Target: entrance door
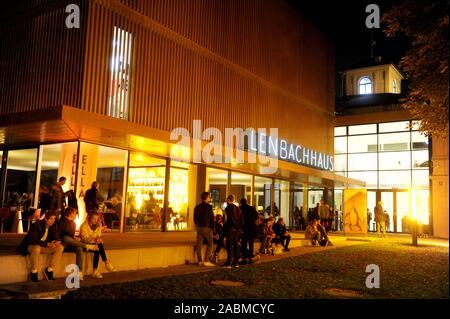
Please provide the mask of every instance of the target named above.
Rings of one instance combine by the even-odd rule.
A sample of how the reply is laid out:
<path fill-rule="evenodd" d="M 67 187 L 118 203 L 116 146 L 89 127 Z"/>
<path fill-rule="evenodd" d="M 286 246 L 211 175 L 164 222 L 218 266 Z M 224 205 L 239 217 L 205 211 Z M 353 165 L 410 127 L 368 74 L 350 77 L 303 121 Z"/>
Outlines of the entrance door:
<path fill-rule="evenodd" d="M 382 191 L 381 194 L 381 201 L 383 202 L 383 206 L 386 216 L 386 231 L 391 233 L 394 229 L 393 225 L 394 225 L 395 221 L 394 216 L 394 207 L 395 209 L 394 202 L 394 192 L 390 191 L 388 192 Z"/>

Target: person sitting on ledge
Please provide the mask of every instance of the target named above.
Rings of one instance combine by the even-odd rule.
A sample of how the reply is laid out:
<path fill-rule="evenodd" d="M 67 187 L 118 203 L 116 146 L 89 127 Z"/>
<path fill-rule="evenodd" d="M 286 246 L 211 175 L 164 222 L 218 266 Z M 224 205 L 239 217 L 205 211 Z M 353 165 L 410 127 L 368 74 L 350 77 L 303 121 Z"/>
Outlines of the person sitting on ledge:
<path fill-rule="evenodd" d="M 103 277 L 98 269 L 99 259 L 100 255 L 105 265 L 106 269 L 109 271 L 114 271 L 114 268 L 108 260 L 103 245 L 103 237 L 102 232 L 105 231 L 107 226 L 102 226 L 100 221 L 100 217 L 98 213 L 94 211 L 87 217 L 85 222 L 81 225 L 80 230 L 81 239 L 84 244 L 95 245 L 99 248 L 94 252 L 93 265 L 93 272 L 92 276 L 95 278 L 103 278 Z"/>
<path fill-rule="evenodd" d="M 47 211 L 43 220 L 37 221 L 31 225 L 30 230 L 16 249 L 22 256 L 30 255 L 30 262 L 31 282 L 38 282 L 38 272 L 39 258 L 40 254 L 50 254 L 51 256 L 50 265 L 42 271 L 47 280 L 54 280 L 54 276 L 53 271 L 60 262 L 64 248 L 59 239 L 58 235 L 57 226 L 55 222 L 58 214 L 54 211 Z"/>
<path fill-rule="evenodd" d="M 291 239 L 291 237 L 286 228 L 284 221 L 282 217 L 279 217 L 277 221 L 278 222 L 274 224 L 272 228 L 274 233 L 276 237 L 273 240 L 275 243 L 283 245 L 284 251 L 289 251 L 288 247 Z"/>
<path fill-rule="evenodd" d="M 307 226 L 305 233 L 305 239 L 310 239 L 313 246 L 319 245 L 322 246 L 328 246 L 326 245 L 332 246 L 332 244 L 327 235 L 325 230 L 321 224 L 320 225 L 319 220 L 315 219 Z"/>

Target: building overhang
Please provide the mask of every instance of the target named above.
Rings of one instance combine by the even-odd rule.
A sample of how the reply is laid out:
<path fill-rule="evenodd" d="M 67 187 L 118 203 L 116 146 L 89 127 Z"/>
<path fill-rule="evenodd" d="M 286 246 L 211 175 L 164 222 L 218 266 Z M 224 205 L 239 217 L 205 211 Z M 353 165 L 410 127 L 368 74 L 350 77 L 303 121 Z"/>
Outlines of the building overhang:
<path fill-rule="evenodd" d="M 121 148 L 166 157 L 176 154 L 179 159 L 192 162 L 192 149 L 187 149 L 179 146 L 176 141 L 170 140 L 170 132 L 160 130 L 118 119 L 85 111 L 64 105 L 49 109 L 20 113 L 9 116 L 5 116 L 0 119 L 0 148 L 7 148 L 23 147 L 35 145 L 66 142 L 78 140 L 108 146 Z M 333 172 L 316 169 L 281 160 L 276 160 L 276 170 L 269 174 L 264 174 L 264 167 L 259 163 L 248 162 L 240 163 L 231 159 L 229 163 L 217 164 L 212 163 L 211 166 L 271 177 L 293 180 L 299 183 L 334 188 L 365 187 L 365 182 L 334 174 Z M 247 159 L 251 156 L 248 152 L 244 152 Z M 223 154 L 227 153 L 223 145 Z"/>

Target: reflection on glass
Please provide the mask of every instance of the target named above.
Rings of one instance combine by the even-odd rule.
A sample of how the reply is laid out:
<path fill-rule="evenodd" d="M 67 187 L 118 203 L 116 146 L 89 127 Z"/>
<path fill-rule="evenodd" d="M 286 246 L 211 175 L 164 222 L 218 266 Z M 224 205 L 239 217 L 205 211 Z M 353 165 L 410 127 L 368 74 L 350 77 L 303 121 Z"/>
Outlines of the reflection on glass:
<path fill-rule="evenodd" d="M 363 135 L 361 136 L 350 136 L 348 142 L 348 152 L 351 153 L 372 152 L 376 152 L 377 150 L 377 135 Z"/>
<path fill-rule="evenodd" d="M 270 197 L 271 193 L 270 193 L 272 181 L 270 178 L 266 178 L 258 176 L 255 176 L 254 181 L 254 196 L 257 210 L 259 214 L 268 217 L 270 212 Z"/>
<path fill-rule="evenodd" d="M 126 230 L 133 231 L 162 230 L 162 226 L 164 202 L 165 173 L 166 163 L 165 159 L 154 158 L 138 154 L 131 154 L 128 183 L 126 222 Z"/>
<path fill-rule="evenodd" d="M 387 152 L 379 153 L 379 170 L 389 170 L 410 169 L 411 167 L 411 159 L 410 155 L 411 155 L 409 151 L 405 152 Z"/>
<path fill-rule="evenodd" d="M 305 216 L 303 208 L 303 190 L 301 184 L 294 184 L 293 187 L 291 197 L 292 195 L 292 205 L 290 209 L 290 225 L 295 226 L 295 230 L 305 230 L 306 226 L 306 221 L 304 220 Z"/>
<path fill-rule="evenodd" d="M 223 215 L 226 205 L 227 191 L 228 171 L 224 170 L 216 169 L 207 167 L 206 172 L 206 190 L 211 193 L 212 204 L 213 206 L 215 216 L 216 214 Z"/>
<path fill-rule="evenodd" d="M 347 153 L 347 137 L 336 137 L 334 140 L 334 150 L 335 154 L 340 154 Z"/>
<path fill-rule="evenodd" d="M 351 171 L 375 170 L 377 170 L 377 154 L 375 153 L 364 153 L 362 154 L 349 154 L 348 157 L 348 170 Z"/>
<path fill-rule="evenodd" d="M 324 195 L 323 193 L 323 189 L 310 189 L 308 192 L 308 201 L 309 207 L 310 209 L 314 209 L 320 202 Z"/>

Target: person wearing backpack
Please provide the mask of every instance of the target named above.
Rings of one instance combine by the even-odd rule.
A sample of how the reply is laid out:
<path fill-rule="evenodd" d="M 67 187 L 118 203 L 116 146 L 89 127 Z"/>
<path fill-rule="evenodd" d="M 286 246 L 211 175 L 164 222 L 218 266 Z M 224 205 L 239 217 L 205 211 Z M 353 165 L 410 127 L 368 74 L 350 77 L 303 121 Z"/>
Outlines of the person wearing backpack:
<path fill-rule="evenodd" d="M 228 206 L 226 207 L 225 212 L 226 221 L 224 225 L 224 233 L 226 237 L 227 256 L 227 260 L 224 266 L 231 269 L 231 266 L 238 268 L 239 252 L 239 237 L 243 230 L 244 220 L 243 215 L 240 209 L 234 203 L 235 198 L 234 195 L 229 195 L 227 198 L 227 202 Z"/>

